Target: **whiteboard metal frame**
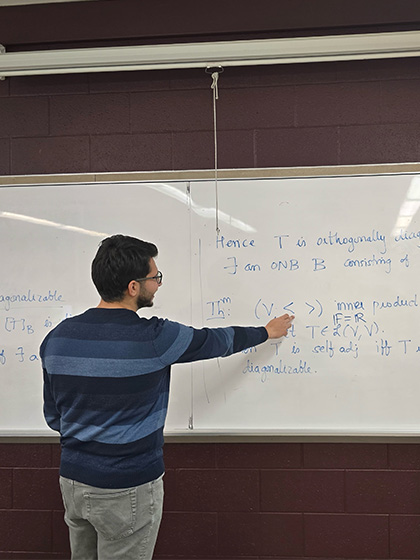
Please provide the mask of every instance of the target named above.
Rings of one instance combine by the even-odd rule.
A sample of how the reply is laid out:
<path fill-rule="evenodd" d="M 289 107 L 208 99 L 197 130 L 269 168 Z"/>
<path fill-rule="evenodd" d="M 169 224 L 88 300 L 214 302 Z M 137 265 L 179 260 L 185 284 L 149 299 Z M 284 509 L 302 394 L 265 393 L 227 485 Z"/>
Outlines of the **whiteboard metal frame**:
<path fill-rule="evenodd" d="M 214 170 L 195 170 L 120 172 L 88 173 L 20 175 L 0 175 L 0 186 L 17 186 L 100 183 L 127 182 L 159 182 L 163 180 L 172 181 L 187 181 L 208 180 L 214 178 Z M 295 167 L 219 169 L 217 173 L 218 180 L 235 179 L 296 178 L 347 176 L 357 176 L 387 174 L 399 174 L 420 172 L 420 162 L 410 162 L 406 163 L 372 164 L 337 166 L 317 166 Z"/>

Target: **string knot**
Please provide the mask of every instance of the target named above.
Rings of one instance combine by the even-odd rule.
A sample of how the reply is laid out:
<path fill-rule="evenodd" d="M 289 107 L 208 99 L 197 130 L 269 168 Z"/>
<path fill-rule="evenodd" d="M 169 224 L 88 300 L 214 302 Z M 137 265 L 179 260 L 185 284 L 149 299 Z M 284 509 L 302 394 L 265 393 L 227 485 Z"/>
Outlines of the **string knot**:
<path fill-rule="evenodd" d="M 218 84 L 219 72 L 214 72 L 211 74 L 212 80 L 211 89 L 213 89 L 216 101 L 219 98 L 218 93 Z"/>

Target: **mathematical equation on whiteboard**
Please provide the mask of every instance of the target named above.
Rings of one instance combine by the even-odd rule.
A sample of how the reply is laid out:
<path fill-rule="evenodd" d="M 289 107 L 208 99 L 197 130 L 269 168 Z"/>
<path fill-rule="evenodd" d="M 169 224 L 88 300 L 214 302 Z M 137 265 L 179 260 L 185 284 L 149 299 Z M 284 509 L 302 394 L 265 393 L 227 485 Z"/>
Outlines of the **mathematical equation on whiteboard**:
<path fill-rule="evenodd" d="M 219 252 L 232 253 L 237 252 L 226 257 L 226 262 L 223 268 L 229 275 L 235 275 L 241 272 L 282 271 L 296 272 L 304 266 L 306 270 L 311 270 L 315 272 L 326 270 L 329 265 L 328 259 L 313 254 L 304 260 L 302 256 L 305 250 L 328 249 L 341 249 L 345 252 L 340 264 L 345 268 L 374 268 L 383 270 L 386 274 L 390 274 L 395 266 L 410 267 L 410 249 L 420 249 L 420 231 L 411 231 L 401 230 L 390 238 L 380 231 L 375 229 L 362 235 L 347 236 L 335 231 L 329 231 L 323 235 L 314 237 L 310 239 L 303 236 L 294 237 L 289 234 L 281 234 L 273 235 L 271 240 L 264 242 L 264 247 L 260 246 L 256 239 L 246 238 L 229 239 L 222 235 L 218 236 L 215 243 L 215 249 Z M 289 256 L 285 258 L 268 259 L 263 262 L 257 257 L 261 249 L 266 249 L 270 243 L 272 250 L 287 251 Z M 393 248 L 398 247 L 406 252 L 397 258 L 389 254 L 389 245 Z M 363 255 L 355 255 L 361 250 L 365 251 Z"/>
<path fill-rule="evenodd" d="M 415 311 L 419 306 L 418 293 L 412 293 L 408 297 L 397 295 L 393 301 L 343 301 L 323 302 L 319 300 L 300 302 L 289 301 L 286 305 L 266 299 L 258 298 L 253 308 L 253 316 L 259 321 L 267 322 L 271 319 L 284 313 L 295 314 L 299 319 L 299 325 L 293 324 L 286 339 L 291 341 L 288 352 L 293 355 L 303 354 L 307 357 L 322 355 L 330 359 L 344 355 L 357 359 L 367 350 L 385 358 L 397 353 L 400 357 L 415 352 L 420 354 L 420 331 L 417 338 L 401 338 L 389 337 L 380 323 L 384 313 L 391 310 L 395 313 L 398 309 L 405 308 Z M 235 297 L 224 296 L 218 300 L 206 302 L 209 313 L 206 319 L 209 323 L 217 319 L 221 324 L 232 315 L 231 309 L 235 304 Z M 315 373 L 314 369 L 308 366 L 309 358 L 300 369 L 288 373 Z M 271 342 L 277 356 L 285 353 L 284 344 L 277 342 Z M 248 372 L 257 371 L 249 359 L 247 367 Z M 258 348 L 244 351 L 245 354 L 249 352 L 258 353 Z M 333 312 L 325 312 L 324 307 L 333 308 Z M 300 340 L 305 340 L 305 349 L 300 346 Z"/>
<path fill-rule="evenodd" d="M 39 345 L 48 332 L 62 320 L 71 315 L 69 308 L 65 303 L 65 297 L 56 289 L 48 289 L 43 292 L 36 292 L 29 288 L 16 293 L 0 293 L 0 368 L 14 367 L 20 364 L 24 364 L 40 362 L 39 355 Z"/>
<path fill-rule="evenodd" d="M 229 290 L 220 286 L 218 295 L 213 286 L 208 292 L 213 296 L 206 296 L 203 306 L 205 322 L 210 326 L 234 323 L 240 309 L 243 324 L 265 324 L 271 319 L 285 313 L 294 314 L 296 318 L 285 340 L 281 342 L 267 341 L 272 347 L 272 356 L 267 360 L 267 352 L 261 347 L 246 349 L 243 374 L 258 374 L 263 382 L 273 374 L 316 374 L 329 364 L 341 365 L 344 361 L 350 366 L 367 357 L 383 360 L 420 358 L 420 332 L 411 325 L 419 324 L 420 298 L 413 281 L 400 285 L 392 279 L 397 270 L 405 271 L 408 280 L 411 267 L 420 261 L 420 231 L 401 230 L 394 235 L 387 236 L 376 228 L 366 234 L 346 236 L 334 230 L 324 235 L 308 237 L 285 234 L 272 235 L 270 239 L 234 238 L 219 234 L 213 245 L 209 243 L 202 251 L 201 259 L 213 259 L 219 269 L 217 273 L 228 279 Z M 363 285 L 356 291 L 360 298 L 349 297 L 345 287 L 340 290 L 343 277 L 350 268 L 352 272 L 350 285 L 352 294 L 357 283 L 357 270 L 374 271 L 375 287 L 367 291 Z M 270 294 L 271 289 L 255 297 L 255 288 L 263 278 L 278 276 L 281 272 L 283 281 L 281 297 Z M 328 291 L 311 287 L 311 274 L 328 276 L 331 270 L 336 292 L 333 297 Z M 285 299 L 294 274 L 300 272 L 308 278 L 303 294 L 298 290 L 294 299 Z M 393 289 L 382 290 L 385 283 Z"/>

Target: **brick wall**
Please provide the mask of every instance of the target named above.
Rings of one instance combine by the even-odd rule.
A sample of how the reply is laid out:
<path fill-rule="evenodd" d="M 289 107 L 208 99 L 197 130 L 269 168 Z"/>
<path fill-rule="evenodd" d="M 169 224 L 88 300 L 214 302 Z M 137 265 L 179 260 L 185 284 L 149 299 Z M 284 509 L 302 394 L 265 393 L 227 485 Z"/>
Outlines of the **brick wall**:
<path fill-rule="evenodd" d="M 420 446 L 416 444 L 325 444 L 321 443 L 181 444 L 168 444 L 165 454 L 167 463 L 165 512 L 155 558 L 209 559 L 304 558 L 386 559 L 420 558 Z M 202 70 L 16 78 L 0 82 L 0 175 L 16 174 L 211 168 L 213 161 L 211 78 Z M 227 69 L 220 78 L 219 123 L 220 167 L 271 167 L 402 162 L 420 161 L 420 67 L 418 59 Z M 68 547 L 57 482 L 58 448 L 57 444 L 0 444 L 0 558 L 68 558 Z"/>
<path fill-rule="evenodd" d="M 164 519 L 156 550 L 156 558 L 225 558 L 231 560 L 238 558 L 367 558 L 420 559 L 420 446 L 407 444 L 273 444 L 173 444 L 167 446 L 166 502 Z"/>
<path fill-rule="evenodd" d="M 131 171 L 212 168 L 213 163 L 212 105 L 211 78 L 202 70 L 177 71 L 12 78 L 0 83 L 0 174 L 64 173 L 98 171 Z M 419 109 L 420 67 L 418 58 L 374 61 L 227 69 L 219 78 L 218 126 L 219 130 L 219 164 L 220 168 L 330 165 L 420 161 L 420 113 Z"/>
<path fill-rule="evenodd" d="M 156 560 L 173 559 L 224 559 L 228 560 L 337 558 L 354 559 L 420 559 L 420 444 L 329 444 L 325 443 L 191 444 L 172 443 L 165 446 L 166 466 L 164 515 L 155 555 Z M 68 539 L 57 482 L 59 458 L 59 446 L 55 444 L 0 444 L 0 559 L 69 559 Z"/>

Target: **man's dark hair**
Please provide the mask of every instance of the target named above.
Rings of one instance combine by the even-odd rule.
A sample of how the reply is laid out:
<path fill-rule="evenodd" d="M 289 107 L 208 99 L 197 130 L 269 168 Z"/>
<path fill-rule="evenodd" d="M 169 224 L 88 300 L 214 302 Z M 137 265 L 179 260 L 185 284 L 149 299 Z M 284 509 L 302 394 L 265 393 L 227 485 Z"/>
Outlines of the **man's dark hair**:
<path fill-rule="evenodd" d="M 154 244 L 132 237 L 119 234 L 107 238 L 102 241 L 95 257 L 92 263 L 91 272 L 92 280 L 102 299 L 107 302 L 121 301 L 130 281 L 140 278 L 146 277 L 150 272 L 150 259 L 156 257 L 158 253 L 158 249 Z"/>

